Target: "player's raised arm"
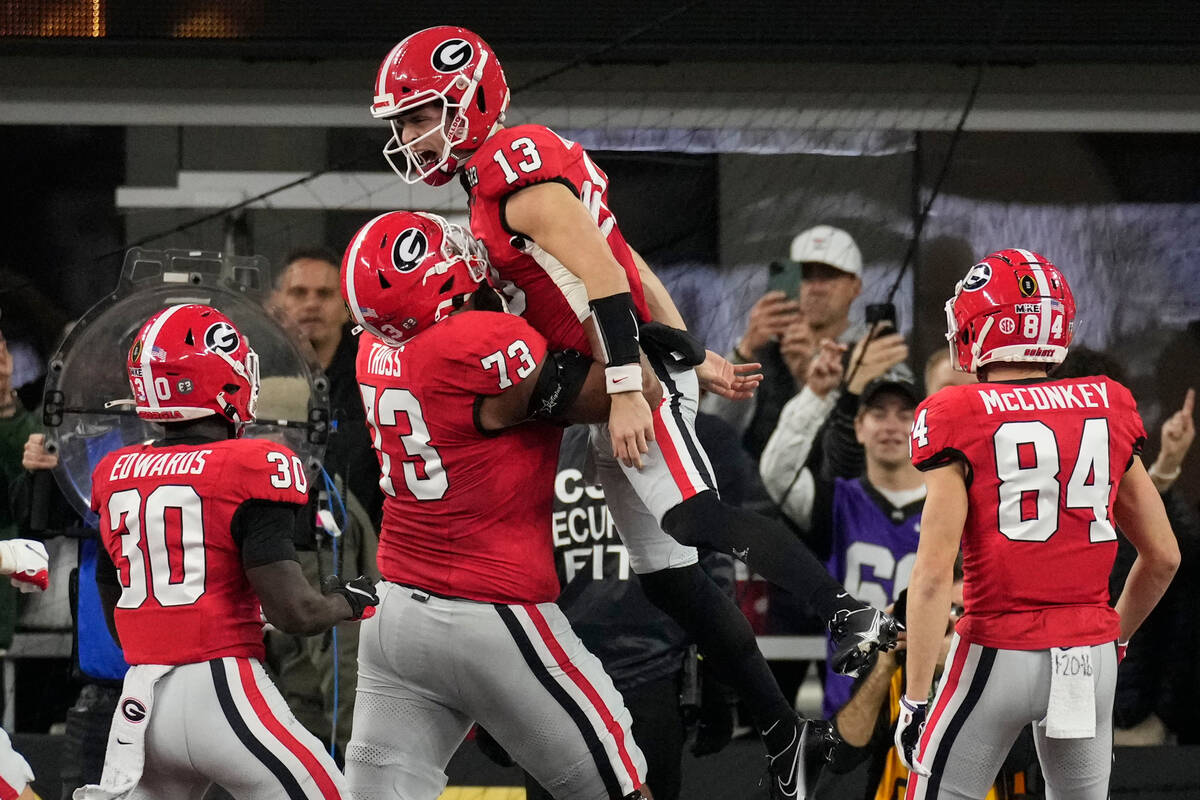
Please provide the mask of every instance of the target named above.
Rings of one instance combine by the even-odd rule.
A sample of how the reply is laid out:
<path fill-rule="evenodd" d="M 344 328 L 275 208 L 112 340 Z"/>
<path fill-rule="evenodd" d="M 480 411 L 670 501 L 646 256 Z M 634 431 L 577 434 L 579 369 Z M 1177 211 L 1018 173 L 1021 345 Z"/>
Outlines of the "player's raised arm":
<path fill-rule="evenodd" d="M 607 390 L 613 397 L 608 419 L 614 454 L 626 465 L 641 466 L 641 455 L 648 452 L 647 443 L 654 440 L 653 422 L 650 408 L 642 394 L 638 336 L 639 321 L 624 269 L 614 256 L 602 232 L 581 200 L 564 184 L 548 181 L 524 188 L 507 197 L 504 214 L 510 229 L 527 237 L 582 281 L 586 290 L 600 346 L 596 355 L 606 366 Z"/>
<path fill-rule="evenodd" d="M 1180 553 L 1159 493 L 1138 456 L 1134 456 L 1132 465 L 1120 481 L 1113 510 L 1115 519 L 1124 535 L 1134 546 L 1138 553 L 1116 605 L 1120 621 L 1120 642 L 1125 644 L 1153 609 L 1165 592 L 1179 565 Z"/>

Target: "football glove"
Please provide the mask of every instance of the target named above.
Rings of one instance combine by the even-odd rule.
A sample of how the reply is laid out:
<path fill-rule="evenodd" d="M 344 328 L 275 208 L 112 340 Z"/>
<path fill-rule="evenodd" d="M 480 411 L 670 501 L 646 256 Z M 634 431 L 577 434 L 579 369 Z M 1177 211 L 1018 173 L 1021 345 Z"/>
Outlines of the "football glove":
<path fill-rule="evenodd" d="M 1119 664 L 1123 661 L 1126 656 L 1129 643 L 1128 640 L 1124 641 L 1118 640 L 1116 644 L 1117 650 L 1117 659 Z"/>
<path fill-rule="evenodd" d="M 0 542 L 0 575 L 9 575 L 12 585 L 25 593 L 44 590 L 48 587 L 49 578 L 48 569 L 48 555 L 44 545 L 40 542 L 26 539 L 14 539 Z"/>
<path fill-rule="evenodd" d="M 930 772 L 916 760 L 920 737 L 926 720 L 928 701 L 916 702 L 910 700 L 905 696 L 901 696 L 900 709 L 894 736 L 894 743 L 898 756 L 906 768 L 919 775 L 928 776 Z"/>
<path fill-rule="evenodd" d="M 348 601 L 352 611 L 351 620 L 360 620 L 369 618 L 374 615 L 376 607 L 380 601 L 375 589 L 375 584 L 365 575 L 343 583 L 338 576 L 329 576 L 322 580 L 322 588 L 325 594 L 335 593 L 340 594 Z"/>

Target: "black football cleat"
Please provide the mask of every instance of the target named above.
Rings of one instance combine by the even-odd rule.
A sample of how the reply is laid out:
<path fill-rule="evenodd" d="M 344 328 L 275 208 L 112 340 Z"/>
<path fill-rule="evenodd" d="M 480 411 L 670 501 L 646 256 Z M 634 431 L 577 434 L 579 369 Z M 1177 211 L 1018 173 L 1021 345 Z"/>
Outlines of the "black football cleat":
<path fill-rule="evenodd" d="M 791 742 L 786 748 L 777 754 L 768 756 L 769 790 L 771 800 L 805 800 L 810 794 L 824 765 L 828 760 L 838 739 L 831 724 L 824 720 L 809 720 L 797 716 L 795 720 L 795 733 Z"/>
<path fill-rule="evenodd" d="M 833 652 L 830 664 L 836 672 L 854 677 L 873 664 L 877 650 L 887 651 L 895 647 L 900 627 L 892 615 L 868 606 L 854 610 L 839 610 L 828 624 Z"/>

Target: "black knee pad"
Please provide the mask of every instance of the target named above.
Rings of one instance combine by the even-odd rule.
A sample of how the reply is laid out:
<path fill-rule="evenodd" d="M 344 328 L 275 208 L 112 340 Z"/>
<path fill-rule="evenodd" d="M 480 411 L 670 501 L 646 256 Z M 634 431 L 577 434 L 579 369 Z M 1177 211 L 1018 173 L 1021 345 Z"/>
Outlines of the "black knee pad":
<path fill-rule="evenodd" d="M 707 490 L 683 501 L 665 514 L 662 523 L 663 530 L 678 542 L 695 547 L 703 547 L 728 552 L 727 547 L 722 545 L 723 533 L 730 523 L 728 508 L 719 498 L 716 492 Z"/>

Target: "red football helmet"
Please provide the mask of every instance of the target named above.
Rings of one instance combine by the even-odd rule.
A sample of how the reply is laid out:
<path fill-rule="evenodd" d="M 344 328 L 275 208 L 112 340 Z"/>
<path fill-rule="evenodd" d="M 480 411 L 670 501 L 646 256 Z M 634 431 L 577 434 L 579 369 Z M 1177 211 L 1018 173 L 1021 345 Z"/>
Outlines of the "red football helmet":
<path fill-rule="evenodd" d="M 489 265 L 485 249 L 469 232 L 437 215 L 419 212 L 395 211 L 378 216 L 358 231 L 346 251 L 341 270 L 342 294 L 356 323 L 392 346 L 399 346 L 454 311 L 459 306 L 459 299 L 472 293 L 486 281 Z"/>
<path fill-rule="evenodd" d="M 472 151 L 482 143 L 502 119 L 509 101 L 509 91 L 503 71 L 491 48 L 476 34 L 462 27 L 439 26 L 414 33 L 396 45 L 384 60 L 378 72 L 372 114 L 377 119 L 392 119 L 393 136 L 383 149 L 386 160 L 404 181 L 411 184 L 421 181 L 434 185 L 448 183 L 458 166 L 452 151 Z M 402 132 L 394 117 L 431 102 L 440 102 L 441 123 L 407 144 L 403 142 Z M 413 147 L 438 134 L 443 139 L 440 157 L 435 161 L 425 162 Z M 403 168 L 393 159 L 399 152 L 406 159 Z"/>
<path fill-rule="evenodd" d="M 994 362 L 1033 362 L 1057 364 L 1064 360 L 1074 331 L 1075 301 L 1065 278 L 1050 261 L 1036 252 L 1020 249 L 1006 249 L 989 255 L 970 269 L 945 305 L 952 362 L 958 370 L 973 373 L 981 366 Z"/>
<path fill-rule="evenodd" d="M 171 422 L 195 419 L 215 414 L 228 420 L 238 428 L 254 420 L 259 388 L 258 359 L 248 341 L 223 313 L 207 305 L 187 304 L 170 306 L 151 317 L 136 335 L 127 358 L 127 368 L 137 414 L 144 419 L 160 422 Z"/>

